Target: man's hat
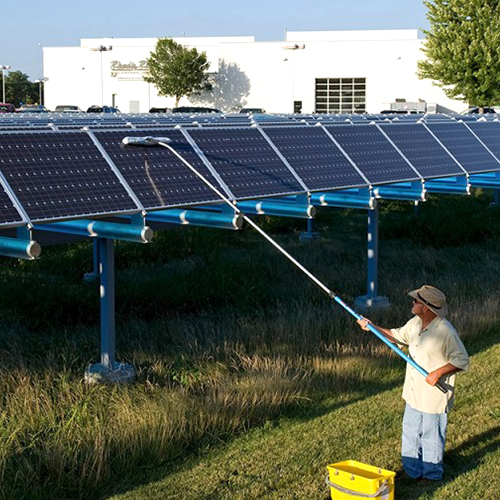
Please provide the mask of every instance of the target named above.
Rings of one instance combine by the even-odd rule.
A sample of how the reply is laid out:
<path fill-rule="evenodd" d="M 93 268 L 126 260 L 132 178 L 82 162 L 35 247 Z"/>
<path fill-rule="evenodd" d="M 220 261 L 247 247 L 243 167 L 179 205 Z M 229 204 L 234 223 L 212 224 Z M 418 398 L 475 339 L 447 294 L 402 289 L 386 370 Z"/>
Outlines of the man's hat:
<path fill-rule="evenodd" d="M 438 289 L 429 285 L 425 285 L 420 288 L 412 291 L 408 295 L 425 305 L 439 317 L 444 317 L 447 312 L 447 307 L 446 296 Z"/>

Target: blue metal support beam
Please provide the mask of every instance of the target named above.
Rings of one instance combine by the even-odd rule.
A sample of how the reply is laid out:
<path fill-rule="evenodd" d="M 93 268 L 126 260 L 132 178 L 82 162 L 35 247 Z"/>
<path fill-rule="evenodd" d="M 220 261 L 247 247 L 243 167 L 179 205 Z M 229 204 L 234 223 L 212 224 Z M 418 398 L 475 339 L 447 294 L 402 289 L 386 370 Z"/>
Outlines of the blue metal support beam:
<path fill-rule="evenodd" d="M 242 227 L 243 219 L 241 215 L 237 214 L 233 211 L 222 210 L 222 208 L 213 208 L 212 211 L 208 211 L 210 207 L 205 210 L 201 210 L 191 209 L 187 210 L 181 209 L 172 209 L 149 212 L 146 217 L 149 222 L 161 222 L 182 225 L 189 225 L 206 227 L 224 229 L 238 230 Z"/>
<path fill-rule="evenodd" d="M 500 173 L 496 172 L 494 173 L 473 174 L 469 177 L 469 181 L 472 187 L 478 187 L 488 189 L 500 189 Z"/>
<path fill-rule="evenodd" d="M 99 261 L 98 265 L 100 282 L 100 311 L 101 345 L 100 363 L 88 367 L 85 373 L 85 379 L 89 382 L 126 382 L 135 379 L 135 371 L 132 366 L 116 362 L 115 310 L 115 275 L 114 252 L 114 241 L 106 238 L 98 238 L 98 257 Z"/>
<path fill-rule="evenodd" d="M 33 260 L 39 256 L 41 252 L 41 247 L 36 241 L 30 240 L 12 238 L 0 237 L 0 255 L 10 257 L 29 260 Z"/>
<path fill-rule="evenodd" d="M 459 177 L 454 177 L 434 179 L 425 181 L 425 189 L 430 193 L 451 194 L 455 194 L 470 195 L 470 184 L 466 176 L 461 176 Z"/>
<path fill-rule="evenodd" d="M 355 303 L 357 308 L 364 309 L 375 307 L 389 307 L 388 297 L 378 296 L 378 222 L 379 216 L 378 207 L 368 211 L 368 223 L 367 246 L 367 294 L 356 298 Z"/>
<path fill-rule="evenodd" d="M 115 355 L 115 283 L 114 260 L 114 241 L 100 237 L 98 240 L 100 262 L 99 263 L 100 292 L 101 310 L 101 364 L 106 367 L 112 370 L 116 362 Z"/>
<path fill-rule="evenodd" d="M 34 229 L 69 234 L 87 237 L 100 238 L 107 238 L 126 241 L 144 243 L 148 243 L 152 240 L 153 232 L 148 226 L 131 224 L 121 224 L 112 222 L 88 220 L 84 219 L 80 220 L 75 220 L 36 225 Z"/>
<path fill-rule="evenodd" d="M 292 203 L 289 201 L 280 202 L 273 200 L 246 200 L 237 203 L 238 208 L 247 214 L 266 215 L 281 216 L 286 217 L 310 219 L 314 217 L 316 210 L 314 206 L 310 204 Z"/>
<path fill-rule="evenodd" d="M 311 193 L 311 204 L 319 206 L 327 206 L 345 208 L 373 209 L 376 205 L 376 200 L 371 196 L 370 191 L 366 188 L 359 189 L 342 190 L 324 193 Z"/>
<path fill-rule="evenodd" d="M 422 182 L 418 181 L 417 182 L 399 183 L 375 187 L 373 189 L 373 195 L 378 199 L 408 200 L 411 201 L 425 201 L 425 195 L 426 191 Z"/>

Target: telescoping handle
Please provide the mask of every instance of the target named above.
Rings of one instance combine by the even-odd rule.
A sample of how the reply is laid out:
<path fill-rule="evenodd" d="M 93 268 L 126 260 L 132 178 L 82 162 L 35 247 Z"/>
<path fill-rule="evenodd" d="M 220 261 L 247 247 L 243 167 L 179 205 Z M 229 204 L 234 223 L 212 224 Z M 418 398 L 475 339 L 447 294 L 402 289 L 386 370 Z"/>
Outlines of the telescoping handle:
<path fill-rule="evenodd" d="M 325 285 L 321 281 L 302 265 L 273 239 L 241 211 L 234 202 L 230 200 L 215 186 L 199 172 L 170 145 L 171 140 L 169 138 L 151 137 L 127 137 L 122 140 L 122 143 L 127 146 L 161 146 L 168 149 L 190 170 L 213 191 L 228 205 L 233 208 L 235 212 L 242 215 L 243 219 L 299 269 L 305 274 L 320 288 L 329 295 L 330 298 L 335 301 L 357 319 L 361 319 L 363 317 L 351 308 L 336 294 Z M 400 349 L 389 341 L 375 328 L 369 324 L 368 327 L 374 334 L 426 378 L 429 373 L 416 363 Z M 447 390 L 439 381 L 436 387 L 446 394 Z"/>
<path fill-rule="evenodd" d="M 373 333 L 408 363 L 426 378 L 430 374 L 414 361 L 411 357 L 406 354 L 377 330 L 374 326 L 369 323 L 368 322 L 367 326 L 372 333 Z M 339 297 L 336 295 L 332 298 L 358 320 L 364 318 L 351 308 Z M 446 394 L 447 390 L 441 382 L 438 382 L 435 386 L 444 394 Z"/>

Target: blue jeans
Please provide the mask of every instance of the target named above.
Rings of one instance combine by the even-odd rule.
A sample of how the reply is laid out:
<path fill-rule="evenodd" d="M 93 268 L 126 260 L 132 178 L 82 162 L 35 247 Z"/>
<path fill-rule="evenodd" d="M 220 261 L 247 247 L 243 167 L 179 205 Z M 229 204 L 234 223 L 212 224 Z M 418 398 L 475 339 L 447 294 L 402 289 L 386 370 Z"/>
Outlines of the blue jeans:
<path fill-rule="evenodd" d="M 440 480 L 443 476 L 443 460 L 447 423 L 447 413 L 437 414 L 431 414 L 418 411 L 407 404 L 405 410 L 403 421 L 402 450 L 402 460 L 403 466 L 407 474 L 413 478 L 425 478 L 433 480 Z"/>

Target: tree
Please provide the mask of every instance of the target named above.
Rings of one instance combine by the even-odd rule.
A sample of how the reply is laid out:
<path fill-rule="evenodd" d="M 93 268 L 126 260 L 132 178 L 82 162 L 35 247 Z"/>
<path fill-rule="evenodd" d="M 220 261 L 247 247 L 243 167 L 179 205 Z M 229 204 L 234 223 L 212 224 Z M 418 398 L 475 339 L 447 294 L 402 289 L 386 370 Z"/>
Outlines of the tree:
<path fill-rule="evenodd" d="M 448 97 L 463 100 L 471 105 L 488 106 L 500 104 L 500 2 L 496 0 L 434 0 L 424 2 L 428 9 L 427 17 L 430 22 L 430 29 L 424 32 L 427 38 L 423 51 L 428 59 L 418 62 L 418 77 L 435 80 L 435 85 L 441 86 Z"/>
<path fill-rule="evenodd" d="M 180 99 L 184 96 L 211 89 L 206 72 L 209 66 L 205 52 L 198 52 L 196 48 L 189 49 L 168 38 L 159 38 L 155 50 L 147 60 L 148 66 L 148 73 L 144 78 L 144 80 L 155 85 L 158 90 L 159 95 L 175 98 L 175 106 L 178 106 Z"/>
<path fill-rule="evenodd" d="M 39 92 L 37 84 L 29 81 L 28 75 L 25 74 L 20 71 L 10 71 L 5 79 L 6 102 L 12 103 L 17 107 L 19 107 L 21 103 L 34 103 L 38 101 L 39 97 Z"/>

